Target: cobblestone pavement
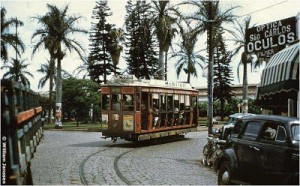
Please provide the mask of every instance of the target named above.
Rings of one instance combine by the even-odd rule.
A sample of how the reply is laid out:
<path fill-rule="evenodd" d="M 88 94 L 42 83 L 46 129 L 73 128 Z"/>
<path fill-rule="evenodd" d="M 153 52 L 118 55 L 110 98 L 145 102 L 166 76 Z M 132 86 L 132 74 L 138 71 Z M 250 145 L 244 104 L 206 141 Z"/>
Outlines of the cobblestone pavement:
<path fill-rule="evenodd" d="M 151 145 L 147 143 L 135 143 L 119 140 L 114 144 L 108 139 L 101 139 L 101 133 L 97 132 L 77 132 L 55 131 L 44 131 L 44 139 L 38 147 L 31 164 L 34 184 L 43 185 L 43 184 L 52 185 L 69 185 L 73 184 L 78 185 L 84 184 L 95 185 L 158 185 L 166 184 L 177 185 L 217 185 L 217 177 L 215 172 L 201 163 L 202 157 L 202 150 L 206 142 L 207 132 L 204 131 L 188 133 L 185 139 L 178 140 L 155 145 Z"/>

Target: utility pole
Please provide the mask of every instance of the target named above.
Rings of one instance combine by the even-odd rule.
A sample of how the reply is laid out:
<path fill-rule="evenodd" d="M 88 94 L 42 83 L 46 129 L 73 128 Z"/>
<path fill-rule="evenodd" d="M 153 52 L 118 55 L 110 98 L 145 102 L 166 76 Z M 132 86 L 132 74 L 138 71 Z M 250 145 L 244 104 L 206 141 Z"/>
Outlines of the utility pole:
<path fill-rule="evenodd" d="M 247 68 L 248 60 L 248 56 L 246 52 L 243 52 L 242 55 L 242 59 L 244 71 L 243 76 L 243 98 L 242 109 L 242 113 L 248 113 L 248 75 Z"/>
<path fill-rule="evenodd" d="M 209 17 L 208 39 L 209 51 L 208 72 L 208 106 L 207 110 L 208 128 L 208 134 L 211 134 L 212 132 L 213 118 L 213 74 L 214 76 L 213 67 L 213 58 L 212 33 L 213 20 L 212 19 L 212 2 L 210 1 L 208 2 L 209 10 Z"/>

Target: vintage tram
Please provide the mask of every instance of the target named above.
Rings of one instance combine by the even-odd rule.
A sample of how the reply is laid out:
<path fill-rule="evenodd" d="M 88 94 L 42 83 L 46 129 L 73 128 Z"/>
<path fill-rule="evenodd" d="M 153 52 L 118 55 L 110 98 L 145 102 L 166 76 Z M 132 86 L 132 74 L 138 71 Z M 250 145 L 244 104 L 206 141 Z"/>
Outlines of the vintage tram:
<path fill-rule="evenodd" d="M 157 139 L 170 136 L 176 136 L 190 132 L 195 131 L 198 123 L 198 109 L 197 105 L 198 91 L 192 88 L 190 84 L 185 83 L 173 82 L 152 79 L 148 80 L 142 79 L 137 79 L 133 76 L 119 76 L 113 78 L 104 85 L 102 85 L 100 90 L 101 96 L 102 134 L 104 138 L 110 138 L 115 141 L 118 137 L 130 141 L 139 141 L 153 139 Z"/>

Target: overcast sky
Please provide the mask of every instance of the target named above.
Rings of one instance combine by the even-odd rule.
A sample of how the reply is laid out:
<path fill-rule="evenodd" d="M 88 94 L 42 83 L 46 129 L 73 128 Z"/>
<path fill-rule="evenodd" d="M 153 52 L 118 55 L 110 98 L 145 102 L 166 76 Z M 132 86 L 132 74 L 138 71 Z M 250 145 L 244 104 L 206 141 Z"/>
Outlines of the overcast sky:
<path fill-rule="evenodd" d="M 48 11 L 46 5 L 47 4 L 54 4 L 61 9 L 62 8 L 69 4 L 69 15 L 83 16 L 84 18 L 79 22 L 78 27 L 90 30 L 92 11 L 95 5 L 95 1 L 87 0 L 68 0 L 70 1 L 62 0 L 36 1 L 38 0 L 25 1 L 1 0 L 1 6 L 6 8 L 7 11 L 6 18 L 15 18 L 15 17 L 24 22 L 24 26 L 18 28 L 18 32 L 26 46 L 26 50 L 20 59 L 26 59 L 26 63 L 30 63 L 29 70 L 34 76 L 34 78 L 29 78 L 31 84 L 31 88 L 35 91 L 43 91 L 48 90 L 48 85 L 42 89 L 38 89 L 38 81 L 43 75 L 37 72 L 41 65 L 46 63 L 49 58 L 48 52 L 46 52 L 42 47 L 32 58 L 32 47 L 36 40 L 31 41 L 31 38 L 34 31 L 39 28 L 37 21 L 30 18 L 39 15 L 43 15 Z M 241 16 L 240 19 L 244 19 L 246 14 L 247 15 L 251 14 L 253 23 L 259 25 L 291 17 L 296 16 L 300 10 L 300 4 L 298 0 L 251 0 L 247 1 L 243 0 L 237 1 L 226 0 L 221 2 L 221 8 L 235 6 L 242 6 L 234 11 L 236 15 Z M 122 27 L 124 22 L 125 13 L 125 7 L 127 0 L 108 0 L 108 5 L 111 9 L 113 15 L 108 18 L 109 22 L 114 24 L 118 27 Z M 62 64 L 63 69 L 72 74 L 74 70 L 82 63 L 76 53 L 74 52 L 63 59 Z M 175 74 L 175 61 L 169 61 L 168 66 L 168 79 L 171 80 L 186 81 L 186 76 L 182 73 L 178 80 Z M 199 67 L 198 74 L 198 78 L 192 78 L 192 86 L 203 87 L 207 86 L 207 79 L 202 77 L 202 71 Z M 260 80 L 261 67 L 257 72 L 250 73 L 248 83 L 258 83 Z M 233 59 L 232 66 L 235 79 L 233 83 L 238 85 L 236 69 L 239 61 L 239 55 Z M 77 35 L 73 37 L 79 40 L 86 49 L 88 49 L 88 35 Z M 197 44 L 199 50 L 204 48 L 206 36 L 206 33 L 199 41 Z M 126 62 L 122 58 L 119 65 L 123 70 L 126 66 Z M 10 57 L 15 57 L 15 51 L 11 48 L 9 48 L 9 53 Z M 181 10 L 185 13 L 192 13 L 191 9 L 187 10 Z M 170 1 L 176 3 L 181 2 L 180 0 Z M 232 49 L 233 46 L 229 44 L 228 50 Z M 3 76 L 3 72 L 0 73 L 1 77 Z M 88 55 L 88 50 L 86 50 L 86 55 Z M 242 70 L 240 70 L 240 75 L 242 75 Z M 10 32 L 14 33 L 15 29 Z M 124 56 L 124 51 L 122 55 Z"/>

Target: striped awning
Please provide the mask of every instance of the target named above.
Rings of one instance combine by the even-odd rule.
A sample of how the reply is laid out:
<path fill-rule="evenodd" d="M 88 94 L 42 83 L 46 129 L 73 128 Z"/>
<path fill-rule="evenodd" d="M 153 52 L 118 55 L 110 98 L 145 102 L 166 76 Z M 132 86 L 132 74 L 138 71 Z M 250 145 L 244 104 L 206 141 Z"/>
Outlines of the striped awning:
<path fill-rule="evenodd" d="M 262 97 L 284 92 L 299 91 L 299 43 L 296 43 L 282 50 L 271 57 L 265 68 L 262 73 L 260 85 L 259 83 L 258 88 L 258 92 L 257 99 L 263 98 Z"/>

